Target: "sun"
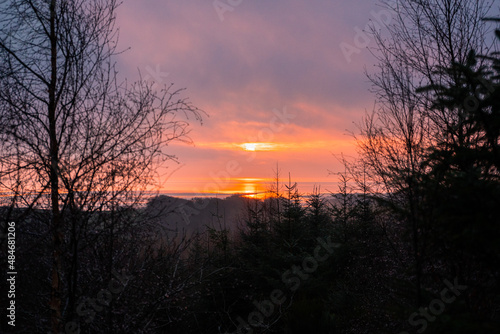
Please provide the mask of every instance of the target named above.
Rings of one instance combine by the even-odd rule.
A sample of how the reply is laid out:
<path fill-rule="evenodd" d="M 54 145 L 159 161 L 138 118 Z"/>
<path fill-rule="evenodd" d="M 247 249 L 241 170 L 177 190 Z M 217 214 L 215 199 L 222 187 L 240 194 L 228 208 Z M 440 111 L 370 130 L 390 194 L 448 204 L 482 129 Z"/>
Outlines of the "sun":
<path fill-rule="evenodd" d="M 246 143 L 242 144 L 243 149 L 247 151 L 256 151 L 257 147 L 258 147 L 258 143 Z"/>
<path fill-rule="evenodd" d="M 239 145 L 243 150 L 248 151 L 254 151 L 252 152 L 259 151 L 271 151 L 275 149 L 276 145 L 272 143 L 251 142 L 250 142 L 248 143 L 244 143 Z"/>

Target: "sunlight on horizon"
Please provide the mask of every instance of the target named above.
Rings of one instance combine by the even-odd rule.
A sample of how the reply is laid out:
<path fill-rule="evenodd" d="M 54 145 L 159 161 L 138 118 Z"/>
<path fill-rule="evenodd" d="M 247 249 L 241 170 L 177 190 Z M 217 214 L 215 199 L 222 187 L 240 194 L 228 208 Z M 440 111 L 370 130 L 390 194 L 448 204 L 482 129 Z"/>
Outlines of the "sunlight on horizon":
<path fill-rule="evenodd" d="M 203 178 L 178 181 L 169 183 L 170 187 L 161 189 L 162 193 L 185 198 L 202 197 L 225 197 L 233 195 L 240 195 L 247 198 L 264 199 L 273 196 L 272 192 L 274 192 L 276 187 L 276 180 L 272 178 L 244 177 L 239 178 L 223 179 Z M 299 193 L 305 195 L 312 193 L 316 187 L 320 186 L 321 192 L 326 193 L 336 190 L 338 186 L 337 179 L 312 180 L 301 178 L 292 178 L 293 183 L 297 182 Z M 281 177 L 279 182 L 280 186 L 280 192 L 285 193 L 285 184 L 289 183 L 287 179 Z"/>

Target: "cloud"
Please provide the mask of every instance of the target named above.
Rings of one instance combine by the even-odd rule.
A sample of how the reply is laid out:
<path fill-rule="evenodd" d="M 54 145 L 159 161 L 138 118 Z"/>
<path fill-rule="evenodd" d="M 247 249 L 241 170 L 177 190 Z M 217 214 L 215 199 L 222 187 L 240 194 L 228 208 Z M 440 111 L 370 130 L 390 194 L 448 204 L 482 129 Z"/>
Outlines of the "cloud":
<path fill-rule="evenodd" d="M 234 158 L 235 150 L 216 143 L 240 144 L 249 141 L 268 125 L 273 116 L 272 110 L 286 107 L 297 116 L 283 130 L 274 134 L 273 141 L 284 150 L 269 157 L 267 153 L 260 156 L 272 161 L 247 164 L 248 178 L 252 172 L 260 174 L 279 158 L 289 162 L 304 176 L 318 174 L 320 169 L 326 172 L 333 162 L 328 150 L 333 148 L 353 151 L 352 138 L 345 135 L 346 131 L 356 131 L 352 121 L 358 121 L 366 109 L 372 108 L 373 98 L 368 91 L 369 85 L 363 72 L 365 64 L 370 64 L 370 53 L 363 49 L 350 64 L 346 61 L 338 45 L 343 42 L 353 42 L 355 26 L 363 27 L 368 22 L 373 5 L 361 0 L 351 1 L 244 1 L 232 11 L 224 13 L 224 22 L 220 21 L 211 1 L 172 1 L 149 0 L 124 3 L 119 10 L 117 23 L 120 28 L 120 47 L 132 46 L 132 49 L 119 56 L 120 71 L 127 77 L 138 78 L 137 69 L 144 73 L 148 66 L 169 73 L 166 79 L 179 87 L 187 87 L 186 93 L 195 104 L 210 114 L 203 127 L 195 125 L 191 135 L 197 146 L 173 145 L 172 149 L 186 165 L 194 164 L 185 171 L 199 176 L 219 167 L 226 161 Z M 303 143 L 290 150 L 294 143 Z"/>

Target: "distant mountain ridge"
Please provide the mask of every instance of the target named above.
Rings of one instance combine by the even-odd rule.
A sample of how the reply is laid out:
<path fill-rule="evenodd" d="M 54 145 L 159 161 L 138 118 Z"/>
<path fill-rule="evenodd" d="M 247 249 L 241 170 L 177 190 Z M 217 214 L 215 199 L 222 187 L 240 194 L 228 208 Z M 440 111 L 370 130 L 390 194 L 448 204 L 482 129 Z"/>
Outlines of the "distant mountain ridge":
<path fill-rule="evenodd" d="M 180 235 L 185 234 L 189 236 L 198 232 L 203 233 L 209 227 L 217 230 L 228 229 L 234 232 L 238 230 L 238 225 L 242 220 L 249 202 L 256 201 L 256 200 L 236 195 L 229 196 L 223 199 L 215 198 L 194 198 L 191 200 L 165 195 L 159 195 L 149 201 L 145 209 L 154 220 L 158 224 L 169 231 Z"/>

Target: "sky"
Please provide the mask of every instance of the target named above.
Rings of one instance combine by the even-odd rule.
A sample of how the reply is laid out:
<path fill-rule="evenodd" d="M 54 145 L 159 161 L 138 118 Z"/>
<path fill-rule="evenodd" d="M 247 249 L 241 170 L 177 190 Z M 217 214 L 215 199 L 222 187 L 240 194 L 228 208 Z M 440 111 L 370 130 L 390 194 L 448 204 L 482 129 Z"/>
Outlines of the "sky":
<path fill-rule="evenodd" d="M 321 191 L 336 191 L 337 173 L 344 170 L 337 157 L 342 154 L 354 157 L 356 153 L 354 134 L 365 112 L 374 109 L 374 100 L 365 72 L 374 70 L 374 58 L 368 49 L 375 42 L 361 32 L 367 24 L 390 19 L 390 15 L 373 1 L 361 0 L 317 0 L 309 1 L 287 0 L 260 1 L 240 0 L 128 0 L 121 5 L 117 13 L 117 26 L 120 32 L 119 49 L 128 49 L 117 58 L 119 73 L 130 81 L 137 80 L 139 76 L 160 86 L 173 83 L 175 88 L 186 88 L 183 95 L 206 113 L 201 124 L 191 117 L 191 143 L 172 142 L 166 151 L 177 156 L 178 161 L 160 172 L 162 191 L 174 193 L 195 193 L 208 192 L 227 193 L 240 192 L 251 193 L 266 190 L 278 167 L 282 178 L 298 182 L 301 192 L 311 192 L 313 185 L 321 185 Z"/>

